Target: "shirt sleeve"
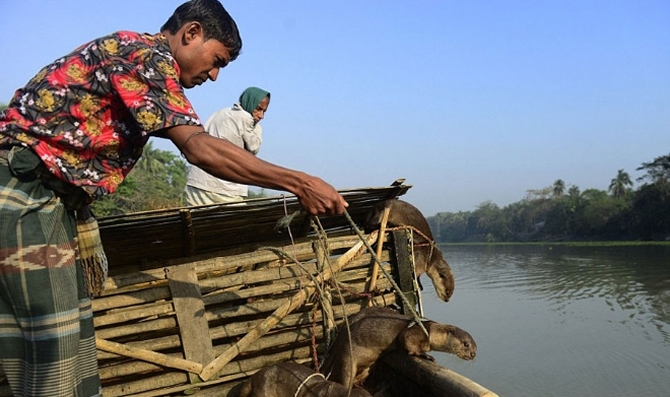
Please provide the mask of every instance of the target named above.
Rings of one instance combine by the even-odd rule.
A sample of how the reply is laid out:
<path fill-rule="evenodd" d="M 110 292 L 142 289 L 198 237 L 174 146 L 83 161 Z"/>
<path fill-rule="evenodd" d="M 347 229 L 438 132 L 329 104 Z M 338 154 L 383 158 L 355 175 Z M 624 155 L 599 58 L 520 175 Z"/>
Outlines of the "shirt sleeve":
<path fill-rule="evenodd" d="M 262 128 L 260 124 L 256 124 L 252 129 L 246 130 L 242 134 L 242 138 L 244 143 L 245 149 L 255 155 L 259 152 L 262 141 Z"/>
<path fill-rule="evenodd" d="M 114 57 L 112 72 L 110 76 L 111 83 L 127 111 L 136 122 L 143 134 L 150 134 L 177 125 L 201 125 L 200 121 L 185 93 L 179 81 L 178 67 L 173 59 L 152 47 L 128 45 L 121 49 L 121 53 Z"/>
<path fill-rule="evenodd" d="M 241 130 L 242 128 L 234 118 L 226 110 L 215 112 L 208 120 L 204 127 L 210 135 L 220 138 L 226 139 L 234 143 L 238 146 L 240 146 L 238 137 L 241 135 Z"/>

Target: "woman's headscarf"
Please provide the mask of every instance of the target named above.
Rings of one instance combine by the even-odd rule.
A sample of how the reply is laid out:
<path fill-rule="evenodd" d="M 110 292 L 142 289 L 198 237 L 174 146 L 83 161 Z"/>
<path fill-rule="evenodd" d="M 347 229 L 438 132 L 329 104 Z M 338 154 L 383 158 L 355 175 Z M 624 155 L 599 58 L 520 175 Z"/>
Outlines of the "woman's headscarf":
<path fill-rule="evenodd" d="M 239 102 L 242 108 L 250 114 L 253 114 L 253 112 L 261 101 L 266 97 L 270 97 L 270 93 L 264 90 L 257 87 L 249 87 L 242 93 L 240 97 Z"/>

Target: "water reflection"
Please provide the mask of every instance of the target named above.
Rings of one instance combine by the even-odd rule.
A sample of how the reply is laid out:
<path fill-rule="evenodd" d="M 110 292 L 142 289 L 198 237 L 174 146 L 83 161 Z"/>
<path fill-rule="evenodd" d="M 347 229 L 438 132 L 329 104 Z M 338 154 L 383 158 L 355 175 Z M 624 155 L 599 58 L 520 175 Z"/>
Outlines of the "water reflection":
<path fill-rule="evenodd" d="M 670 248 L 658 246 L 638 247 L 496 246 L 448 246 L 441 247 L 456 276 L 456 287 L 452 301 L 446 304 L 437 300 L 429 289 L 423 293 L 427 317 L 461 326 L 472 334 L 480 347 L 476 364 L 465 364 L 449 356 L 439 356 L 438 361 L 478 381 L 501 395 L 588 396 L 665 395 L 670 387 Z"/>
<path fill-rule="evenodd" d="M 669 342 L 670 306 L 670 248 L 661 246 L 639 247 L 606 247 L 602 248 L 555 246 L 486 246 L 482 247 L 441 247 L 450 263 L 459 262 L 471 267 L 467 277 L 458 281 L 463 283 L 476 282 L 487 288 L 514 288 L 527 294 L 529 298 L 546 300 L 553 305 L 553 310 L 564 313 L 568 306 L 581 299 L 602 298 L 612 310 L 630 311 L 629 318 L 620 320 L 624 323 L 635 320 L 645 327 L 651 321 Z"/>

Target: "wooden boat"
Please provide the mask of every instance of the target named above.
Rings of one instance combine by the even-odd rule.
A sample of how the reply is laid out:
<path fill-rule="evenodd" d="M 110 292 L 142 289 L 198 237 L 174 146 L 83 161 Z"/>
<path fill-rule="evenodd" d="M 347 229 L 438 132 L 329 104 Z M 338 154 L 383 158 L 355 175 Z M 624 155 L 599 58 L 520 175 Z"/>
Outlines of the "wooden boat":
<path fill-rule="evenodd" d="M 421 298 L 413 272 L 411 233 L 405 230 L 360 232 L 365 217 L 377 201 L 404 195 L 410 187 L 397 180 L 392 186 L 340 191 L 349 203 L 346 216 L 311 217 L 303 213 L 295 197 L 273 197 L 247 200 L 244 205 L 230 204 L 162 210 L 99 219 L 101 235 L 110 264 L 105 291 L 93 301 L 100 375 L 105 397 L 128 396 L 237 396 L 240 383 L 260 369 L 289 359 L 315 367 L 327 352 L 335 327 L 346 317 L 369 305 L 395 306 L 421 312 Z M 388 396 L 496 396 L 493 392 L 462 376 L 429 360 L 390 355 L 379 363 L 370 380 Z M 381 235 L 387 240 L 382 249 L 370 250 Z M 0 396 L 10 395 L 7 383 L 0 385 Z M 288 227 L 277 227 L 279 219 L 290 220 Z"/>

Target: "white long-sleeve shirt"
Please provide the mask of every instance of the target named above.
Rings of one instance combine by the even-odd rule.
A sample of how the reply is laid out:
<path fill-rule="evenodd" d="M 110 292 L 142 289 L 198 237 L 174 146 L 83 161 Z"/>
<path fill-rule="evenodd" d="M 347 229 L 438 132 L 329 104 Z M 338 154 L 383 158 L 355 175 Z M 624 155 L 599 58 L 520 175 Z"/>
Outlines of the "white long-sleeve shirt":
<path fill-rule="evenodd" d="M 259 152 L 262 141 L 262 128 L 259 122 L 254 125 L 253 116 L 244 110 L 239 104 L 235 103 L 232 107 L 222 109 L 214 113 L 206 122 L 205 129 L 210 135 L 225 139 L 255 155 Z M 246 197 L 248 193 L 248 186 L 216 178 L 196 166 L 191 166 L 188 173 L 187 184 L 200 189 L 224 195 Z"/>

